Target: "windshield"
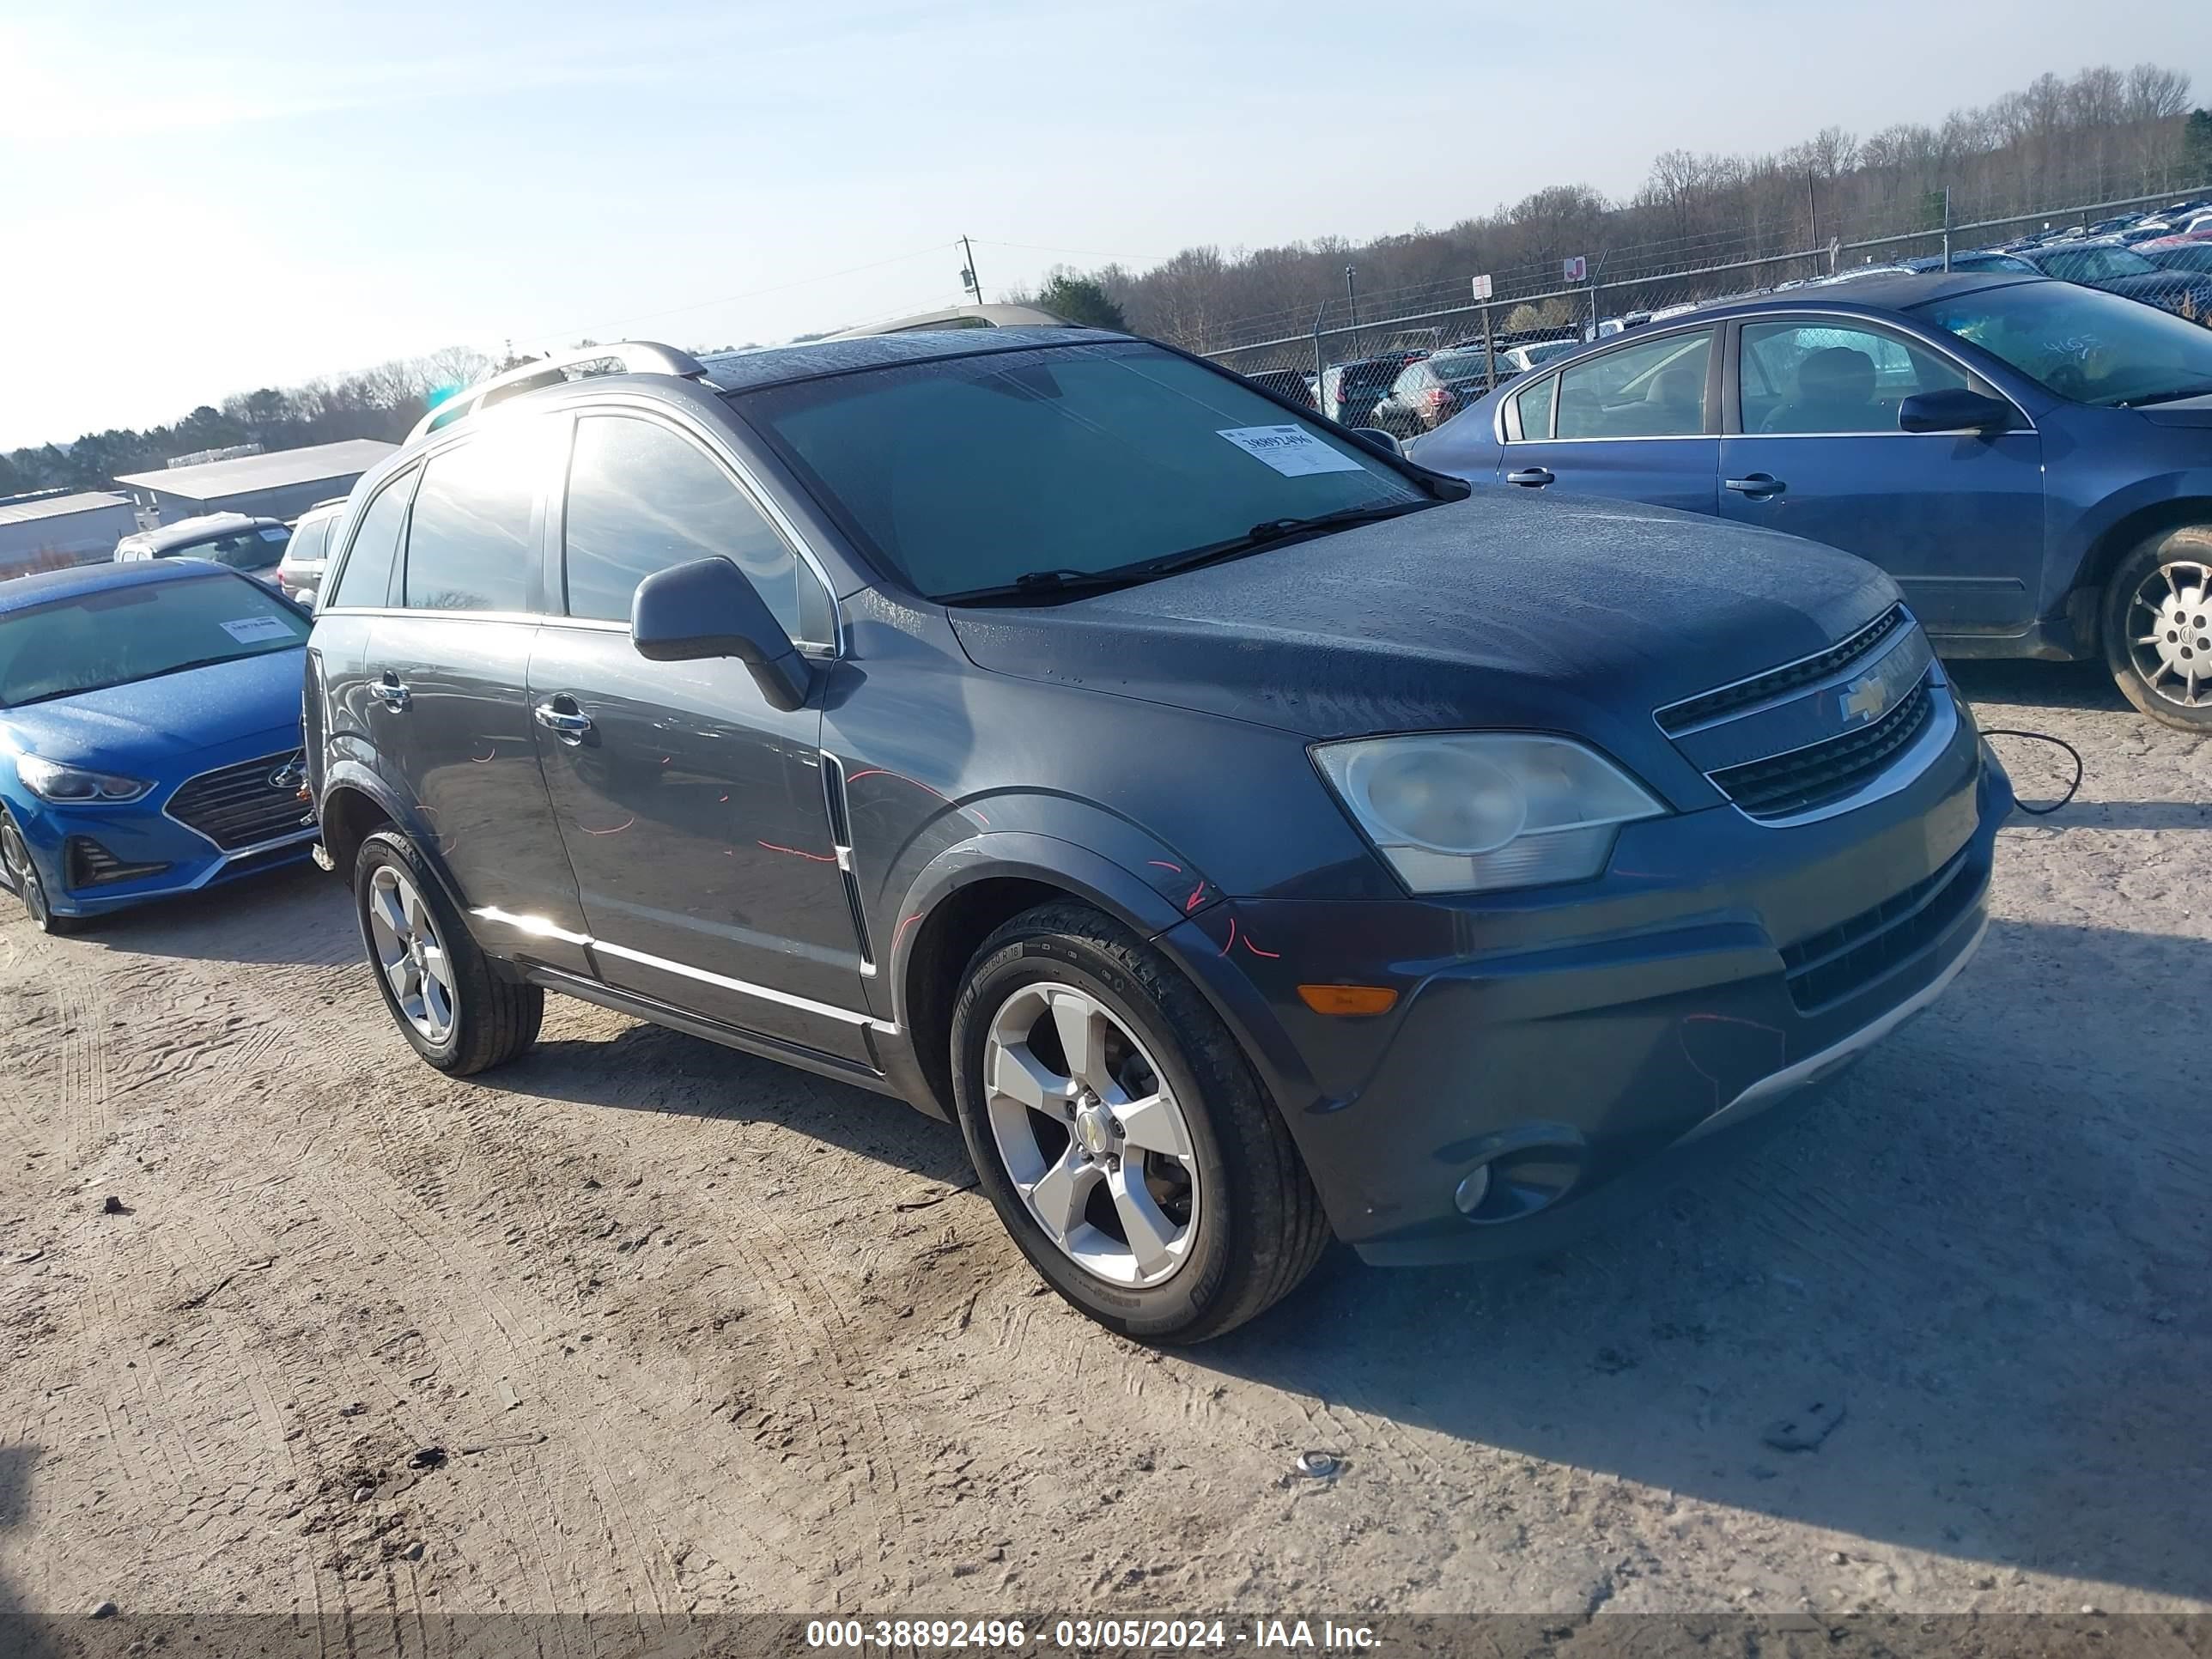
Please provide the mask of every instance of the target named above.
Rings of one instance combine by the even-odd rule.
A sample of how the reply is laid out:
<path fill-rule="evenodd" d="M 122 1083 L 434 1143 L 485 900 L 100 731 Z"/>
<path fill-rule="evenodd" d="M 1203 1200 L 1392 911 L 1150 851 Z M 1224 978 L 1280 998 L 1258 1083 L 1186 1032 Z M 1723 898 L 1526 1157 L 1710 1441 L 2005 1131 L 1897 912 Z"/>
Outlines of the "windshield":
<path fill-rule="evenodd" d="M 189 668 L 302 647 L 310 624 L 295 608 L 250 580 L 212 572 L 193 579 L 142 582 L 112 587 L 0 615 L 0 707 L 9 708 L 158 677 Z"/>
<path fill-rule="evenodd" d="M 1243 537 L 1257 524 L 1372 506 L 1409 506 L 1430 498 L 1387 462 L 1319 422 L 1303 420 L 1224 374 L 1139 342 L 1030 349 L 933 361 L 775 386 L 741 395 L 740 406 L 884 570 L 932 599 L 1001 586 L 1033 572 L 1100 573 Z"/>
<path fill-rule="evenodd" d="M 291 534 L 279 526 L 239 530 L 216 537 L 164 549 L 159 556 L 205 559 L 238 570 L 256 570 L 271 568 L 280 562 Z"/>
<path fill-rule="evenodd" d="M 2212 241 L 2187 247 L 2160 251 L 2154 262 L 2160 268 L 2203 273 L 2212 273 Z"/>
<path fill-rule="evenodd" d="M 2156 267 L 2142 256 L 2128 249 L 2105 247 L 2056 252 L 2045 254 L 2041 262 L 2043 270 L 2051 276 L 2074 282 L 2087 282 L 2111 278 L 2155 274 Z"/>
<path fill-rule="evenodd" d="M 2094 405 L 2116 406 L 2159 399 L 2212 385 L 2212 331 L 2143 303 L 2098 290 L 2053 283 L 2026 283 L 1979 290 L 1929 302 L 1918 309 L 1929 321 L 1983 349 L 2060 397 Z"/>

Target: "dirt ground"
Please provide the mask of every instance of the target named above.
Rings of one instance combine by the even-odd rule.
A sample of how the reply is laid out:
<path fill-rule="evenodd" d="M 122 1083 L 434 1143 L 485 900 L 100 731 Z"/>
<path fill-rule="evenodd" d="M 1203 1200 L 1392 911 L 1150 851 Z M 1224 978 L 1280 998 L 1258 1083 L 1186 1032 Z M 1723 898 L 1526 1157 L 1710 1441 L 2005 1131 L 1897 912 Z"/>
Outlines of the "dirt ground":
<path fill-rule="evenodd" d="M 2042 727 L 2082 748 L 2088 777 L 2073 808 L 2003 831 L 1988 944 L 1944 1002 L 1870 1055 L 1766 1146 L 1571 1255 L 1504 1269 L 1384 1273 L 1335 1251 L 1301 1295 L 1224 1342 L 1166 1357 L 1118 1341 L 1045 1295 L 965 1179 L 957 1133 L 890 1102 L 558 999 L 534 1057 L 478 1081 L 450 1084 L 415 1061 L 374 1000 L 340 884 L 311 869 L 48 942 L 8 902 L 0 966 L 0 1611 L 265 1610 L 368 1621 L 398 1608 L 615 1613 L 1498 1610 L 2179 1610 L 2211 1608 L 2212 1200 L 2212 749 L 2143 722 L 2092 671 L 2006 665 L 1961 673 L 1986 723 Z M 1844 1414 L 1817 1450 L 1775 1450 L 1762 1431 L 1816 1403 Z M 2063 767 L 2047 750 L 2001 739 L 2023 795 L 2048 798 Z M 1331 1480 L 1293 1472 L 1309 1449 L 1341 1459 Z"/>

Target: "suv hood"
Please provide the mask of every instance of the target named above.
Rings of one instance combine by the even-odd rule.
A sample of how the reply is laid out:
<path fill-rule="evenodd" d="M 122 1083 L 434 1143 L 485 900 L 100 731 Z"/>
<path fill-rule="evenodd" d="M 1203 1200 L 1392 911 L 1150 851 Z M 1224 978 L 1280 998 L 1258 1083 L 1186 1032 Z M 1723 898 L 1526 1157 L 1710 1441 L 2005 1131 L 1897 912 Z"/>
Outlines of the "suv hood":
<path fill-rule="evenodd" d="M 1650 716 L 1655 708 L 1823 649 L 1899 599 L 1891 579 L 1863 560 L 1791 537 L 1633 503 L 1528 500 L 1480 489 L 1472 498 L 1053 607 L 952 609 L 952 625 L 969 658 L 983 669 L 1266 723 L 1317 739 L 1406 730 L 1489 727 L 1559 730 L 1595 740 L 1624 760 L 1665 745 Z"/>
<path fill-rule="evenodd" d="M 274 733 L 270 749 L 299 745 L 305 650 L 283 649 L 0 712 L 0 722 L 12 747 L 60 763 L 134 775 L 155 777 L 181 760 L 256 734 Z"/>

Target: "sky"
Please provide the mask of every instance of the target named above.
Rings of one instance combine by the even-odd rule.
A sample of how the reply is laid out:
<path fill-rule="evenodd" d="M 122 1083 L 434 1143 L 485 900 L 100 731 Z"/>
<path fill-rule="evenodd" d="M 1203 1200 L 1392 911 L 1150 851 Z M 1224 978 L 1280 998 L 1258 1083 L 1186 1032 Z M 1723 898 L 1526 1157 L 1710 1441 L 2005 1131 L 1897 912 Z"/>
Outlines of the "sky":
<path fill-rule="evenodd" d="M 988 299 L 1060 264 L 1147 264 L 1196 243 L 1232 247 L 1446 225 L 1554 182 L 1632 192 L 1660 149 L 1772 149 L 1836 123 L 1860 133 L 1985 101 L 2042 73 L 2149 59 L 2187 71 L 2212 103 L 2212 6 L 2105 0 L 2091 28 L 2071 0 L 1875 0 L 1815 10 L 1723 0 L 1583 0 L 1574 6 L 1174 0 L 814 0 L 814 3 L 480 0 L 470 4 L 0 0 L 0 448 L 172 421 L 198 404 L 455 344 L 534 349 L 624 337 L 714 346 L 767 341 L 957 302 L 963 233 Z"/>

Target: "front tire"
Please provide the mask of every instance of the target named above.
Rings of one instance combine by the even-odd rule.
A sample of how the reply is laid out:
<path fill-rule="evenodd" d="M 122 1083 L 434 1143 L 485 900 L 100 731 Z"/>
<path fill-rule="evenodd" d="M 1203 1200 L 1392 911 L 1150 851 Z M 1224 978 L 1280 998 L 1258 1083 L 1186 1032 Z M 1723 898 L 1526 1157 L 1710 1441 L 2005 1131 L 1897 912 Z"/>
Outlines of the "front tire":
<path fill-rule="evenodd" d="M 545 995 L 542 988 L 496 975 L 410 839 L 390 829 L 367 836 L 357 855 L 353 880 L 357 921 L 380 994 L 401 1033 L 426 1062 L 448 1075 L 466 1076 L 506 1063 L 526 1053 L 538 1039 Z"/>
<path fill-rule="evenodd" d="M 1085 1315 L 1133 1340 L 1190 1344 L 1223 1334 L 1279 1301 L 1312 1270 L 1329 1237 L 1320 1201 L 1288 1133 L 1233 1037 L 1196 989 L 1161 954 L 1092 908 L 1069 901 L 1042 906 L 1014 919 L 986 940 L 969 968 L 953 1016 L 951 1040 L 957 1114 L 982 1188 L 1029 1261 L 1060 1294 Z"/>
<path fill-rule="evenodd" d="M 2108 666 L 2124 696 L 2142 713 L 2167 726 L 2202 735 L 2212 732 L 2212 526 L 2191 525 L 2163 532 L 2147 539 L 2124 559 L 2107 582 L 2101 613 L 2102 642 Z"/>
<path fill-rule="evenodd" d="M 48 936 L 65 936 L 81 931 L 81 919 L 55 915 L 36 863 L 12 817 L 0 811 L 0 866 L 9 886 L 21 901 L 34 926 Z"/>

